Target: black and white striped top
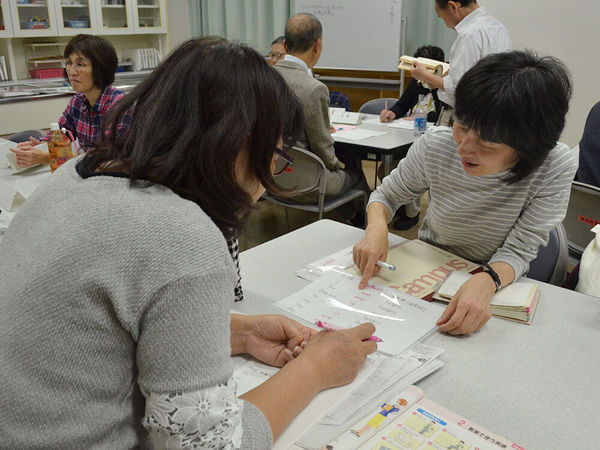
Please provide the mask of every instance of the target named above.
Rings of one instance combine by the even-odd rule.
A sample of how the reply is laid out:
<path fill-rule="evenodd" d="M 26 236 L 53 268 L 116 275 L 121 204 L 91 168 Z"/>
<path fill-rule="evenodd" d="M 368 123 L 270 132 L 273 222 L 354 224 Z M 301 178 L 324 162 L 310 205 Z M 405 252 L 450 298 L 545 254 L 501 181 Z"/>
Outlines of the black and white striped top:
<path fill-rule="evenodd" d="M 529 263 L 537 254 L 539 246 L 547 243 L 550 230 L 564 218 L 570 194 L 570 186 L 577 168 L 577 156 L 567 145 L 558 143 L 539 168 L 519 182 L 510 185 L 503 180 L 509 171 L 492 175 L 471 176 L 463 170 L 451 129 L 444 127 L 434 127 L 412 145 L 407 155 L 371 195 L 369 203 L 378 202 L 385 204 L 392 213 L 401 206 L 429 191 L 429 204 L 425 218 L 419 232 L 419 238 L 460 256 L 478 262 L 506 262 L 515 270 L 515 279 L 528 271 Z"/>

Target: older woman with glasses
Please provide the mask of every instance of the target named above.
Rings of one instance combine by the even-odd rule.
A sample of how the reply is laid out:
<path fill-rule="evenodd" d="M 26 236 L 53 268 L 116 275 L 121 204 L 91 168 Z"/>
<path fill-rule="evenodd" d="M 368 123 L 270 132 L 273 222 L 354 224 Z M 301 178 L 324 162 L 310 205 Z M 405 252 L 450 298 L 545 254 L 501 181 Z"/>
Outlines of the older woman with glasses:
<path fill-rule="evenodd" d="M 81 34 L 72 38 L 67 44 L 64 51 L 65 65 L 65 75 L 76 94 L 72 98 L 67 107 L 58 121 L 60 127 L 66 129 L 74 140 L 78 140 L 81 151 L 86 152 L 95 145 L 99 135 L 104 117 L 113 105 L 126 94 L 111 86 L 114 80 L 118 62 L 116 51 L 110 42 L 103 38 L 91 35 Z M 29 141 L 18 144 L 17 149 L 11 149 L 16 155 L 18 166 L 27 167 L 36 164 L 49 164 L 48 153 L 36 148 L 40 141 L 31 136 Z M 126 133 L 130 120 L 130 115 L 126 114 L 118 125 L 119 132 Z"/>
<path fill-rule="evenodd" d="M 367 339 L 376 331 L 369 322 L 348 330 L 319 333 L 281 315 L 245 316 L 231 313 L 236 272 L 225 241 L 240 234 L 256 201 L 266 189 L 282 194 L 273 175 L 289 163 L 284 148 L 295 141 L 303 126 L 301 107 L 281 76 L 253 49 L 214 37 L 186 41 L 115 107 L 106 126 L 113 130 L 132 106 L 135 110 L 127 136 L 109 133 L 93 151 L 67 162 L 29 199 L 12 222 L 0 246 L 0 381 L 0 419 L 3 445 L 9 448 L 148 448 L 269 448 L 286 426 L 320 390 L 349 383 L 377 344 Z M 282 369 L 268 381 L 238 398 L 230 355 L 246 353 Z M 25 267 L 37 274 L 32 280 L 24 271 Z M 69 233 L 48 233 L 63 229 L 69 223 Z"/>

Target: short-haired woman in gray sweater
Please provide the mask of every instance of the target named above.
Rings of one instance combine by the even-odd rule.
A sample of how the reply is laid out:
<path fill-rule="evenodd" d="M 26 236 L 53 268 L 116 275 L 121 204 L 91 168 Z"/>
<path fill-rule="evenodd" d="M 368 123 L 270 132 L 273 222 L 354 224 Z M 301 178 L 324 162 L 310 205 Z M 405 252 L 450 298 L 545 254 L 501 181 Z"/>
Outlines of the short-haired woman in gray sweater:
<path fill-rule="evenodd" d="M 274 173 L 285 167 L 285 145 L 296 140 L 302 125 L 301 108 L 281 77 L 252 48 L 211 37 L 185 42 L 112 110 L 101 146 L 86 155 L 69 161 L 32 195 L 11 224 L 0 247 L 0 427 L 3 448 L 79 449 L 86 448 L 269 448 L 286 426 L 319 391 L 350 382 L 376 344 L 367 338 L 375 331 L 371 323 L 347 330 L 319 333 L 280 315 L 253 316 L 231 315 L 237 274 L 225 240 L 239 234 L 253 206 L 266 188 L 278 192 Z M 237 399 L 230 355 L 245 353 L 283 369 L 265 383 Z M 123 137 L 111 132 L 131 107 L 135 107 L 129 135 Z"/>
<path fill-rule="evenodd" d="M 490 317 L 490 299 L 499 287 L 509 284 L 526 273 L 540 246 L 547 244 L 549 233 L 565 217 L 571 185 L 577 166 L 576 156 L 567 145 L 557 142 L 563 129 L 571 92 L 570 76 L 563 63 L 553 57 L 540 57 L 528 52 L 514 51 L 490 55 L 482 59 L 462 77 L 457 87 L 453 130 L 443 127 L 433 128 L 415 142 L 398 166 L 371 195 L 368 210 L 368 226 L 364 237 L 354 248 L 354 259 L 363 274 L 359 288 L 379 269 L 375 264 L 380 259 L 385 260 L 388 252 L 387 223 L 399 207 L 429 191 L 429 207 L 419 233 L 419 238 L 465 258 L 490 265 L 485 272 L 476 274 L 459 289 L 438 321 L 439 330 L 453 334 L 470 334 L 481 328 Z"/>

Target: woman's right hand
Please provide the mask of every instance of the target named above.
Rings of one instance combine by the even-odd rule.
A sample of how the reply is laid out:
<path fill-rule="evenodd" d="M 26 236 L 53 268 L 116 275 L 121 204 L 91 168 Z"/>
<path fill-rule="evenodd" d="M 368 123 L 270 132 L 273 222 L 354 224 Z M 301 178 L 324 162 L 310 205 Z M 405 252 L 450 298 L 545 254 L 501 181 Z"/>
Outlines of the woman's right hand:
<path fill-rule="evenodd" d="M 49 159 L 47 153 L 35 147 L 41 143 L 38 139 L 31 137 L 29 141 L 18 143 L 16 149 L 12 148 L 9 150 L 16 154 L 17 164 L 20 167 L 28 167 L 37 164 L 49 164 Z"/>
<path fill-rule="evenodd" d="M 367 356 L 377 350 L 377 344 L 371 340 L 366 340 L 375 333 L 375 326 L 370 323 L 364 323 L 353 328 L 336 331 L 322 331 L 312 336 L 303 352 L 298 356 L 297 360 L 310 361 L 316 380 L 319 380 L 319 390 L 322 390 L 347 384 L 353 381 Z"/>
<path fill-rule="evenodd" d="M 380 116 L 380 121 L 384 123 L 392 121 L 396 119 L 396 114 L 392 111 L 385 109 L 381 111 Z"/>
<path fill-rule="evenodd" d="M 364 289 L 372 276 L 378 273 L 380 267 L 376 265 L 377 261 L 386 261 L 389 246 L 387 222 L 383 221 L 376 222 L 372 220 L 372 216 L 369 214 L 369 224 L 366 229 L 364 237 L 353 247 L 353 260 L 363 276 L 359 284 L 359 289 Z"/>

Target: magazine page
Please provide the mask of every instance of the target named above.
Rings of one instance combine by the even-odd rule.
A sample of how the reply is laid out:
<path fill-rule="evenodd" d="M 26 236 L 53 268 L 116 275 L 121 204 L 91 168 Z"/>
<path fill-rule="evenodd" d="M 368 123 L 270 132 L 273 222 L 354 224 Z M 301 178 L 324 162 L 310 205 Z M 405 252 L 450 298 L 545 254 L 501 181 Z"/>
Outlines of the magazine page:
<path fill-rule="evenodd" d="M 466 450 L 511 449 L 524 450 L 521 446 L 495 434 L 426 398 L 423 398 L 411 407 L 363 445 L 357 448 L 364 450 L 402 450 L 407 449 L 418 450 Z"/>
<path fill-rule="evenodd" d="M 391 395 L 388 400 L 379 404 L 366 415 L 351 426 L 351 427 L 338 437 L 330 441 L 326 447 L 328 450 L 345 449 L 353 449 L 357 448 L 379 431 L 383 429 L 397 417 L 402 414 L 424 396 L 422 390 L 412 385 L 404 389 Z"/>
<path fill-rule="evenodd" d="M 387 262 L 396 266 L 396 270 L 392 271 L 384 269 L 380 270 L 372 279 L 372 280 L 419 298 L 429 297 L 433 293 L 436 285 L 445 279 L 450 272 L 462 270 L 468 272 L 476 270 L 479 266 L 474 263 L 418 239 L 405 242 L 388 250 Z M 353 266 L 346 271 L 355 274 L 359 274 L 358 268 Z"/>

